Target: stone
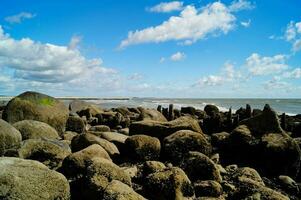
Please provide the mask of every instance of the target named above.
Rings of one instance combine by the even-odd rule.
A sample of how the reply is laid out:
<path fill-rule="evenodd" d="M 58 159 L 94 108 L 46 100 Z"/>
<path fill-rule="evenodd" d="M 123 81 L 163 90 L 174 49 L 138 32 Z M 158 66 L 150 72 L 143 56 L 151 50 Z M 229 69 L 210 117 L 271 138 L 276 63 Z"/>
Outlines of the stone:
<path fill-rule="evenodd" d="M 75 177 L 80 176 L 86 173 L 87 168 L 94 158 L 103 158 L 108 160 L 111 161 L 111 159 L 109 155 L 105 150 L 104 148 L 97 144 L 93 144 L 77 152 L 73 153 L 69 155 L 63 160 L 62 167 L 61 169 L 64 175 L 69 178 L 71 177 Z"/>
<path fill-rule="evenodd" d="M 268 133 L 284 133 L 283 129 L 281 127 L 278 117 L 277 113 L 272 109 L 271 109 L 269 105 L 265 105 L 262 114 L 252 117 L 248 119 L 242 120 L 240 123 L 240 125 L 245 125 L 249 128 L 252 133 L 253 134 L 258 135 L 262 135 Z"/>
<path fill-rule="evenodd" d="M 213 116 L 218 113 L 219 113 L 219 110 L 217 106 L 213 105 L 209 105 L 211 104 L 207 105 L 204 107 L 204 111 L 205 111 L 207 115 L 212 116 Z"/>
<path fill-rule="evenodd" d="M 150 199 L 160 199 L 164 200 L 175 199 L 182 199 L 194 196 L 193 187 L 189 179 L 183 170 L 177 167 L 173 167 L 171 168 L 167 168 L 162 171 L 160 171 L 150 174 L 146 177 L 146 180 L 145 185 L 149 200 Z"/>
<path fill-rule="evenodd" d="M 185 172 L 191 181 L 208 180 L 214 180 L 218 182 L 222 182 L 222 178 L 218 169 L 214 162 L 209 158 L 205 155 L 199 152 L 189 152 L 185 159 L 181 165 L 181 167 Z"/>
<path fill-rule="evenodd" d="M 221 196 L 223 192 L 223 188 L 222 187 L 218 182 L 210 180 L 206 180 L 208 181 L 202 181 L 194 183 L 195 196 L 198 197 L 217 197 Z"/>
<path fill-rule="evenodd" d="M 188 116 L 184 116 L 168 122 L 161 122 L 149 120 L 140 121 L 131 123 L 130 128 L 130 135 L 142 134 L 147 135 L 158 138 L 161 140 L 175 132 L 181 130 L 191 130 L 197 132 L 202 133 L 202 130 L 199 125 L 198 121 Z"/>
<path fill-rule="evenodd" d="M 96 117 L 96 115 L 103 112 L 103 110 L 96 105 L 94 105 L 88 104 L 90 105 L 85 106 L 81 109 L 76 112 L 80 117 L 86 117 L 87 120 L 90 120 L 90 118 L 95 117 Z"/>
<path fill-rule="evenodd" d="M 63 140 L 67 140 L 72 141 L 73 138 L 77 135 L 78 135 L 78 133 L 70 131 L 66 131 L 63 135 L 63 137 L 62 135 Z"/>
<path fill-rule="evenodd" d="M 95 125 L 97 126 L 93 126 L 88 130 L 91 131 L 106 132 L 110 132 L 111 131 L 109 126 L 103 125 Z"/>
<path fill-rule="evenodd" d="M 13 124 L 13 125 L 16 129 L 20 131 L 23 140 L 32 139 L 48 138 L 51 139 L 59 139 L 59 136 L 57 132 L 54 128 L 47 124 L 43 122 L 32 120 L 23 120 Z"/>
<path fill-rule="evenodd" d="M 125 142 L 125 145 L 128 152 L 129 156 L 135 159 L 144 161 L 149 160 L 155 160 L 159 158 L 161 149 L 161 145 L 159 139 L 145 135 L 135 135 L 128 137 Z"/>
<path fill-rule="evenodd" d="M 84 133 L 86 134 L 80 134 L 74 137 L 71 142 L 71 146 L 72 152 L 80 151 L 81 150 L 93 144 L 97 144 L 103 147 L 109 154 L 111 156 L 119 155 L 120 153 L 117 147 L 112 143 L 104 139 L 98 137 L 94 135 L 89 133 Z"/>
<path fill-rule="evenodd" d="M 86 102 L 81 100 L 74 100 L 70 102 L 69 105 L 69 110 L 71 113 L 75 113 L 79 111 L 84 109 L 85 108 L 89 106 L 90 105 Z"/>
<path fill-rule="evenodd" d="M 68 109 L 64 104 L 64 103 L 54 98 L 47 95 L 35 92 L 25 92 L 10 100 L 4 110 L 3 115 L 4 120 L 10 123 L 15 123 L 19 121 L 26 120 L 34 120 L 44 122 L 55 128 L 59 135 L 63 134 L 65 130 L 66 122 L 68 118 L 69 113 Z"/>
<path fill-rule="evenodd" d="M 42 163 L 51 169 L 55 170 L 59 168 L 63 162 L 64 158 L 71 154 L 71 149 L 67 145 L 60 141 L 56 140 L 52 140 L 43 138 L 44 139 L 30 139 L 23 141 L 22 147 L 18 150 L 18 154 L 20 158 L 29 159 L 38 161 Z"/>
<path fill-rule="evenodd" d="M 127 136 L 126 135 L 115 132 L 96 132 L 92 131 L 94 132 L 89 131 L 89 133 L 96 135 L 101 138 L 105 139 L 111 142 L 125 143 L 125 140 L 129 137 Z"/>
<path fill-rule="evenodd" d="M 145 198 L 139 194 L 135 192 L 132 188 L 125 184 L 117 180 L 112 180 L 105 189 L 104 191 L 103 198 L 101 199 L 106 200 L 145 200 Z"/>
<path fill-rule="evenodd" d="M 0 156 L 2 156 L 8 151 L 15 150 L 19 148 L 21 144 L 22 138 L 22 136 L 20 132 L 15 128 L 4 120 L 0 119 Z"/>
<path fill-rule="evenodd" d="M 231 178 L 234 179 L 238 180 L 240 178 L 247 178 L 257 182 L 260 185 L 265 186 L 265 185 L 261 177 L 258 172 L 254 169 L 249 167 L 244 167 L 236 169 L 234 173 L 232 174 Z"/>
<path fill-rule="evenodd" d="M 167 167 L 164 164 L 164 163 L 157 161 L 146 161 L 143 166 L 143 173 L 146 175 L 160 171 L 164 170 Z"/>
<path fill-rule="evenodd" d="M 181 113 L 183 114 L 187 114 L 192 115 L 192 116 L 196 114 L 196 109 L 194 107 L 188 106 L 190 107 L 181 107 Z"/>
<path fill-rule="evenodd" d="M 150 120 L 163 122 L 167 122 L 167 120 L 162 113 L 154 109 L 148 109 L 140 107 L 139 106 L 140 113 L 139 120 L 146 120 L 146 119 Z"/>
<path fill-rule="evenodd" d="M 36 161 L 17 158 L 7 157 L 0 157 L 0 195 L 1 199 L 10 200 L 14 200 L 18 199 L 23 200 L 52 200 L 56 199 L 65 200 L 70 200 L 70 191 L 69 184 L 65 177 L 61 174 L 55 171 L 51 170 L 47 167 L 41 163 Z"/>
<path fill-rule="evenodd" d="M 212 151 L 212 147 L 210 143 L 207 139 L 204 134 L 196 132 L 189 130 L 180 130 L 164 138 L 163 143 L 164 155 L 166 159 L 170 160 L 174 163 L 180 163 L 189 151 L 198 151 L 208 156 L 210 155 Z"/>
<path fill-rule="evenodd" d="M 79 133 L 84 133 L 85 131 L 85 124 L 83 120 L 82 119 L 82 118 L 75 116 L 69 116 L 66 124 L 66 131 L 70 131 L 75 132 L 81 134 Z"/>

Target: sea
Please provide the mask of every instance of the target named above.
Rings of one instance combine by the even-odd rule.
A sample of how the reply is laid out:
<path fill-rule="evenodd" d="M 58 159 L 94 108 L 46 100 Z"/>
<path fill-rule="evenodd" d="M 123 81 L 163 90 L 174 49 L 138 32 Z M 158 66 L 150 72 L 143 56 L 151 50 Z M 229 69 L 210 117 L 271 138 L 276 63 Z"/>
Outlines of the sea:
<path fill-rule="evenodd" d="M 294 115 L 301 114 L 301 99 L 260 99 L 224 98 L 210 98 L 206 99 L 200 98 L 139 98 L 135 97 L 131 98 L 104 98 L 106 99 L 98 98 L 92 98 L 72 97 L 72 99 L 83 99 L 88 102 L 95 104 L 103 108 L 107 108 L 122 107 L 122 106 L 129 107 L 136 107 L 140 106 L 150 108 L 157 108 L 159 104 L 163 107 L 168 107 L 170 103 L 176 108 L 180 109 L 182 107 L 192 106 L 198 109 L 203 109 L 207 104 L 211 104 L 215 105 L 222 111 L 228 111 L 231 107 L 233 112 L 240 108 L 246 106 L 246 104 L 250 104 L 252 108 L 263 109 L 264 105 L 268 104 L 276 111 L 280 114 L 285 113 L 288 115 Z M 0 105 L 4 105 L 8 102 L 11 97 L 0 97 Z M 67 104 L 72 100 L 70 99 L 60 98 Z"/>

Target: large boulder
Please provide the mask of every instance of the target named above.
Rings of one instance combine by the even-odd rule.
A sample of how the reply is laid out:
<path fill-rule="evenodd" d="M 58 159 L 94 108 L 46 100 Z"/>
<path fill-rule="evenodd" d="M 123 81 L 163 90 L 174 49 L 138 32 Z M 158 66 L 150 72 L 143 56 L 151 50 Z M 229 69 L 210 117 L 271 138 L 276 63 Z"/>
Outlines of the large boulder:
<path fill-rule="evenodd" d="M 66 131 L 70 131 L 78 133 L 84 133 L 85 131 L 85 125 L 84 121 L 80 117 L 74 116 L 69 116 L 66 124 Z"/>
<path fill-rule="evenodd" d="M 210 156 L 212 149 L 212 147 L 210 143 L 207 139 L 204 134 L 196 132 L 189 130 L 180 130 L 165 138 L 163 141 L 164 156 L 168 159 L 172 161 L 173 163 L 177 163 L 181 162 L 184 157 L 186 156 L 189 151 L 198 151 L 208 156 Z"/>
<path fill-rule="evenodd" d="M 71 154 L 71 150 L 68 145 L 62 142 L 57 140 L 43 139 L 29 139 L 24 141 L 21 147 L 18 151 L 19 157 L 21 158 L 35 160 L 39 161 L 47 166 L 51 169 L 56 169 L 60 167 L 64 158 Z"/>
<path fill-rule="evenodd" d="M 217 197 L 221 196 L 223 192 L 223 188 L 222 187 L 218 182 L 212 180 L 209 180 L 205 181 L 201 181 L 194 183 L 194 188 L 196 197 Z"/>
<path fill-rule="evenodd" d="M 145 185 L 149 200 L 150 199 L 159 199 L 163 200 L 176 199 L 184 199 L 190 197 L 194 195 L 193 187 L 190 180 L 189 179 L 183 170 L 177 167 L 173 167 L 171 168 L 167 168 L 161 171 L 156 172 L 149 174 L 146 178 L 146 180 Z"/>
<path fill-rule="evenodd" d="M 47 124 L 43 122 L 32 120 L 23 120 L 13 124 L 13 125 L 16 129 L 20 131 L 23 140 L 32 139 L 48 138 L 51 139 L 59 139 L 59 136 L 57 132 L 54 128 Z"/>
<path fill-rule="evenodd" d="M 71 154 L 64 159 L 62 164 L 62 168 L 61 169 L 64 175 L 69 178 L 70 177 L 76 177 L 84 175 L 86 170 L 90 163 L 94 158 L 104 158 L 111 161 L 111 159 L 107 152 L 101 146 L 97 144 L 93 144 L 82 150 Z"/>
<path fill-rule="evenodd" d="M 149 120 L 140 121 L 131 123 L 130 128 L 130 135 L 142 134 L 151 136 L 156 137 L 160 139 L 163 139 L 168 136 L 177 131 L 182 130 L 191 130 L 197 132 L 202 133 L 202 131 L 197 120 L 196 120 L 191 117 L 187 116 L 183 116 L 176 119 L 172 121 L 166 122 L 161 122 L 157 121 Z"/>
<path fill-rule="evenodd" d="M 156 121 L 167 122 L 167 120 L 162 113 L 161 113 L 155 109 L 149 109 L 141 107 L 139 107 L 140 113 L 139 120 L 151 120 Z"/>
<path fill-rule="evenodd" d="M 64 103 L 54 98 L 47 95 L 35 92 L 25 92 L 14 98 L 9 101 L 3 113 L 3 119 L 9 123 L 13 123 L 27 119 L 30 120 L 34 120 L 44 122 L 50 125 L 55 128 L 60 135 L 65 131 L 65 127 L 66 123 L 69 113 L 68 108 L 64 104 Z"/>
<path fill-rule="evenodd" d="M 262 114 L 260 114 L 251 118 L 247 119 L 244 120 L 240 122 L 240 125 L 245 125 L 251 130 L 252 134 L 257 135 L 262 135 L 266 133 L 284 133 L 283 129 L 281 127 L 278 117 L 277 113 L 267 104 L 264 108 Z"/>
<path fill-rule="evenodd" d="M 74 137 L 71 142 L 71 147 L 73 152 L 79 151 L 93 144 L 97 144 L 104 148 L 109 154 L 111 156 L 119 155 L 120 153 L 117 147 L 112 143 L 105 139 L 99 137 L 95 135 L 88 133 L 84 133 L 86 134 L 80 134 Z"/>
<path fill-rule="evenodd" d="M 212 116 L 217 115 L 215 114 L 219 113 L 219 110 L 217 106 L 210 104 L 209 104 L 204 107 L 204 111 L 205 111 L 207 115 Z"/>
<path fill-rule="evenodd" d="M 7 200 L 17 200 L 15 199 L 24 200 L 52 200 L 56 199 L 65 200 L 70 200 L 70 191 L 68 182 L 65 177 L 61 174 L 50 169 L 41 163 L 36 161 L 30 160 L 26 160 L 18 158 L 6 157 L 2 157 L 0 160 L 0 198 Z"/>
<path fill-rule="evenodd" d="M 219 170 L 216 164 L 209 158 L 205 155 L 199 152 L 189 152 L 185 159 L 181 165 L 181 167 L 185 172 L 191 181 L 208 180 L 213 180 L 219 182 L 223 181 Z"/>
<path fill-rule="evenodd" d="M 112 180 L 105 189 L 104 191 L 103 198 L 101 199 L 106 200 L 145 200 L 145 198 L 139 194 L 135 192 L 132 188 L 125 184 L 117 180 Z"/>
<path fill-rule="evenodd" d="M 21 133 L 15 128 L 4 120 L 0 119 L 0 156 L 3 156 L 6 152 L 11 150 L 15 150 L 20 147 L 22 139 Z"/>
<path fill-rule="evenodd" d="M 125 143 L 125 140 L 129 137 L 125 135 L 120 133 L 114 132 L 104 132 L 92 131 L 87 132 L 90 133 L 99 137 L 107 140 L 114 143 L 114 142 L 119 143 Z"/>
<path fill-rule="evenodd" d="M 138 160 L 155 160 L 159 158 L 161 149 L 161 145 L 159 139 L 145 135 L 135 135 L 127 138 L 125 142 L 125 147 L 127 150 L 127 154 L 131 157 Z"/>

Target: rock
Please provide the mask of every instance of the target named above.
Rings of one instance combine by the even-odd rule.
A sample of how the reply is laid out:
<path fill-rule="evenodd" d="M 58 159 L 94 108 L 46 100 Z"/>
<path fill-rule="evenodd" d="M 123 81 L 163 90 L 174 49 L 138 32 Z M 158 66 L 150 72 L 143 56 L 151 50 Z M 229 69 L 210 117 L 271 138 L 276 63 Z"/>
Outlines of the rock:
<path fill-rule="evenodd" d="M 10 200 L 17 200 L 15 199 L 26 200 L 28 199 L 33 200 L 52 200 L 56 199 L 65 200 L 70 200 L 70 191 L 68 182 L 65 177 L 61 174 L 52 170 L 48 169 L 46 166 L 39 162 L 31 160 L 26 160 L 18 158 L 4 157 L 0 157 L 0 195 L 1 199 Z"/>
<path fill-rule="evenodd" d="M 85 124 L 83 120 L 79 117 L 73 116 L 69 116 L 66 124 L 66 131 L 70 131 L 75 132 L 81 134 L 79 133 L 84 133 L 85 131 Z"/>
<path fill-rule="evenodd" d="M 78 135 L 78 133 L 70 131 L 66 131 L 63 135 L 63 137 L 62 135 L 63 140 L 67 140 L 72 141 L 73 138 L 77 135 Z"/>
<path fill-rule="evenodd" d="M 190 181 L 183 170 L 179 168 L 175 167 L 171 167 L 173 168 L 167 168 L 162 171 L 156 172 L 151 174 L 147 176 L 145 185 L 148 196 L 148 198 L 153 199 L 160 199 L 164 200 L 175 199 L 182 199 L 193 196 L 193 188 Z"/>
<path fill-rule="evenodd" d="M 227 139 L 229 138 L 230 134 L 226 132 L 222 132 L 218 133 L 215 133 L 211 135 L 211 141 L 212 145 L 219 148 L 224 146 L 226 142 Z"/>
<path fill-rule="evenodd" d="M 206 180 L 214 180 L 218 182 L 221 182 L 222 178 L 218 169 L 214 162 L 211 160 L 205 155 L 199 152 L 189 152 L 182 164 L 181 167 L 185 172 L 191 181 Z"/>
<path fill-rule="evenodd" d="M 204 107 L 204 111 L 205 111 L 207 115 L 212 116 L 213 116 L 218 113 L 219 113 L 219 110 L 217 106 L 213 105 L 207 105 Z"/>
<path fill-rule="evenodd" d="M 96 117 L 96 115 L 103 112 L 103 110 L 96 105 L 92 105 L 90 104 L 84 107 L 80 110 L 76 112 L 76 113 L 81 117 L 85 116 L 87 120 L 90 120 L 90 118 L 95 117 Z"/>
<path fill-rule="evenodd" d="M 161 113 L 155 109 L 148 109 L 140 107 L 139 106 L 140 113 L 139 120 L 150 120 L 163 122 L 167 122 L 167 120 L 162 113 Z"/>
<path fill-rule="evenodd" d="M 13 125 L 16 129 L 20 131 L 23 140 L 32 139 L 48 138 L 51 139 L 59 139 L 59 136 L 57 132 L 54 128 L 47 124 L 43 122 L 32 120 L 23 120 L 13 124 Z"/>
<path fill-rule="evenodd" d="M 85 178 L 86 180 L 86 187 L 84 187 L 82 192 L 86 200 L 87 199 L 96 200 L 101 199 L 106 189 L 112 180 L 117 180 L 129 186 L 131 186 L 131 180 L 128 174 L 126 173 L 119 167 L 110 161 L 106 159 L 102 158 L 94 158 L 92 161 L 91 165 L 87 168 L 87 173 Z"/>
<path fill-rule="evenodd" d="M 93 132 L 89 131 L 89 133 L 96 135 L 111 142 L 125 143 L 125 141 L 128 137 L 128 136 L 115 132 Z"/>
<path fill-rule="evenodd" d="M 0 156 L 3 156 L 7 151 L 14 150 L 18 149 L 20 147 L 22 139 L 22 135 L 21 134 L 18 130 L 8 123 L 1 119 L 0 120 Z"/>
<path fill-rule="evenodd" d="M 161 149 L 161 145 L 159 139 L 145 135 L 135 135 L 127 138 L 125 142 L 126 148 L 128 150 L 128 154 L 133 158 L 139 160 L 155 160 L 159 158 Z"/>
<path fill-rule="evenodd" d="M 111 159 L 108 153 L 106 152 L 104 148 L 97 144 L 93 144 L 82 150 L 71 154 L 69 155 L 63 160 L 62 167 L 63 174 L 68 178 L 73 177 L 81 176 L 86 173 L 87 168 L 94 158 L 103 158 L 108 160 L 111 161 Z"/>
<path fill-rule="evenodd" d="M 194 188 L 196 197 L 217 197 L 221 196 L 223 192 L 223 188 L 222 187 L 218 182 L 210 180 L 206 180 L 208 181 L 202 181 L 194 183 Z"/>
<path fill-rule="evenodd" d="M 65 131 L 65 127 L 66 123 L 69 113 L 68 108 L 60 101 L 54 98 L 44 94 L 33 92 L 25 92 L 14 98 L 10 100 L 5 109 L 3 113 L 3 119 L 9 123 L 13 123 L 27 119 L 30 120 L 34 120 L 44 122 L 55 128 L 60 136 Z"/>
<path fill-rule="evenodd" d="M 181 113 L 184 114 L 189 114 L 193 116 L 196 114 L 196 109 L 194 107 L 188 106 L 190 107 L 181 107 Z"/>
<path fill-rule="evenodd" d="M 19 157 L 21 158 L 35 160 L 39 161 L 51 169 L 55 170 L 59 168 L 64 158 L 71 154 L 71 151 L 69 147 L 63 143 L 57 140 L 43 139 L 29 139 L 24 141 L 21 147 L 18 151 Z"/>
<path fill-rule="evenodd" d="M 145 200 L 145 198 L 139 194 L 135 192 L 132 188 L 125 184 L 117 180 L 113 180 L 113 181 L 109 183 L 107 187 L 105 188 L 103 198 L 101 199 L 106 200 Z"/>
<path fill-rule="evenodd" d="M 74 100 L 70 102 L 69 105 L 69 111 L 72 113 L 77 113 L 79 111 L 84 109 L 90 105 L 86 102 L 81 100 Z"/>
<path fill-rule="evenodd" d="M 297 193 L 299 192 L 299 188 L 297 183 L 290 177 L 288 176 L 280 175 L 278 178 L 278 180 L 280 184 L 284 189 L 284 190 L 292 192 Z"/>
<path fill-rule="evenodd" d="M 257 182 L 260 185 L 265 186 L 265 185 L 261 177 L 257 171 L 255 169 L 247 167 L 241 167 L 243 168 L 239 168 L 232 174 L 231 178 L 234 179 L 238 180 L 240 178 L 247 178 Z"/>
<path fill-rule="evenodd" d="M 109 126 L 103 125 L 95 125 L 97 126 L 93 126 L 88 130 L 91 131 L 106 132 L 110 132 L 111 131 Z"/>
<path fill-rule="evenodd" d="M 180 130 L 170 135 L 163 140 L 163 145 L 165 158 L 172 161 L 174 163 L 178 163 L 182 161 L 182 160 L 186 155 L 189 151 L 198 151 L 204 154 L 209 156 L 210 155 L 212 151 L 212 147 L 208 140 L 207 139 L 204 134 L 188 130 Z"/>
<path fill-rule="evenodd" d="M 184 116 L 176 119 L 172 121 L 166 122 L 161 122 L 149 120 L 147 120 L 136 122 L 131 123 L 130 128 L 130 135 L 142 134 L 147 135 L 154 137 L 156 137 L 163 140 L 166 137 L 177 131 L 182 130 L 191 130 L 197 132 L 202 133 L 202 131 L 198 123 L 198 121 L 188 116 Z"/>
<path fill-rule="evenodd" d="M 258 135 L 262 135 L 266 133 L 284 133 L 283 129 L 281 127 L 277 114 L 274 110 L 271 109 L 269 105 L 265 105 L 262 114 L 258 115 L 248 119 L 246 119 L 240 122 L 240 125 L 245 125 L 251 130 L 252 134 Z"/>
<path fill-rule="evenodd" d="M 160 171 L 164 170 L 166 167 L 162 162 L 156 161 L 146 161 L 143 166 L 143 173 L 146 175 Z"/>
<path fill-rule="evenodd" d="M 106 125 L 112 128 L 116 128 L 117 126 L 122 125 L 124 127 L 128 126 L 128 118 L 126 118 L 121 114 L 119 112 L 115 112 L 109 111 L 111 112 L 103 112 L 96 115 L 96 116 L 98 119 L 98 123 L 104 125 Z"/>
<path fill-rule="evenodd" d="M 109 154 L 111 156 L 119 155 L 120 153 L 116 146 L 112 143 L 104 139 L 98 137 L 94 135 L 89 133 L 84 133 L 86 134 L 80 134 L 74 137 L 71 142 L 71 146 L 72 152 L 80 151 L 81 150 L 93 144 L 97 144 L 103 147 Z"/>

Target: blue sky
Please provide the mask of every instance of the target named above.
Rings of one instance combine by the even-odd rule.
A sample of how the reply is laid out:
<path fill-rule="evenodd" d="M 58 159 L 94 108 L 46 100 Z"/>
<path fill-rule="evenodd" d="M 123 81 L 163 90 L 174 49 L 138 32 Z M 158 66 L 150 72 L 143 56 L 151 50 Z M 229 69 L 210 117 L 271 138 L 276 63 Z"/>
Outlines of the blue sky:
<path fill-rule="evenodd" d="M 191 1 L 123 0 L 91 0 L 81 1 L 55 0 L 49 1 L 2 0 L 0 10 L 0 95 L 15 95 L 26 90 L 36 90 L 56 96 L 125 96 L 217 98 L 221 97 L 301 98 L 301 25 L 300 0 L 292 0 L 288 3 L 282 0 L 236 0 L 213 1 L 205 0 Z"/>

